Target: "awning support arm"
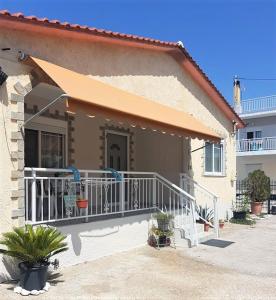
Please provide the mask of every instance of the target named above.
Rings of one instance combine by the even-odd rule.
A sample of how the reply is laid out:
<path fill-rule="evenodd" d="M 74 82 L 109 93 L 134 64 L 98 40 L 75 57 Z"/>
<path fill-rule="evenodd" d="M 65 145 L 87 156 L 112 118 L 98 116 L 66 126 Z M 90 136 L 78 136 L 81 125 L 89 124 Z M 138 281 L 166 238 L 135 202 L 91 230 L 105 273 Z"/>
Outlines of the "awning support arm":
<path fill-rule="evenodd" d="M 195 152 L 206 147 L 208 145 L 206 144 L 203 146 L 198 148 L 191 151 L 191 153 Z"/>
<path fill-rule="evenodd" d="M 66 97 L 66 98 L 69 97 L 66 93 L 62 94 L 56 98 L 48 104 L 38 112 L 37 113 L 33 115 L 28 119 L 20 126 L 20 130 L 28 123 L 36 117 L 40 115 L 59 100 Z"/>

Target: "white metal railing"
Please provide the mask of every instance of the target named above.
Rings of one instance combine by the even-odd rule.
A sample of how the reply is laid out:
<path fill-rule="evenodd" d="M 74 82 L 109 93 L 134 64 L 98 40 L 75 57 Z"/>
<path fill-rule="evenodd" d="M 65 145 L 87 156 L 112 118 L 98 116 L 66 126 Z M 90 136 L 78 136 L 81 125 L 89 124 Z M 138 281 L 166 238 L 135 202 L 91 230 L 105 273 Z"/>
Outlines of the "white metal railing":
<path fill-rule="evenodd" d="M 276 110 L 276 95 L 271 95 L 273 96 L 268 96 L 256 98 L 251 99 L 243 100 L 241 104 L 242 106 L 242 114 L 258 112 L 270 111 L 271 110 Z"/>
<path fill-rule="evenodd" d="M 218 207 L 218 196 L 213 193 L 210 191 L 205 187 L 198 183 L 185 173 L 181 173 L 180 176 L 180 187 L 195 198 L 195 200 L 197 208 L 198 208 L 200 204 L 202 207 L 206 207 L 212 210 L 214 215 L 212 223 L 200 216 L 196 216 L 204 222 L 209 224 L 213 229 L 217 237 L 219 236 L 219 230 Z"/>
<path fill-rule="evenodd" d="M 263 137 L 265 138 L 246 139 L 238 140 L 237 143 L 237 152 L 259 151 L 268 150 L 276 150 L 276 137 Z"/>
<path fill-rule="evenodd" d="M 34 224 L 64 221 L 74 219 L 83 219 L 86 221 L 90 218 L 109 215 L 124 214 L 130 212 L 161 210 L 166 211 L 174 216 L 175 224 L 176 228 L 185 230 L 189 224 L 189 235 L 192 245 L 197 245 L 197 235 L 195 221 L 195 198 L 185 191 L 158 174 L 153 172 L 119 172 L 120 176 L 119 180 L 111 176 L 110 171 L 94 170 L 79 170 L 81 176 L 79 184 L 74 181 L 72 170 L 66 169 L 25 168 L 25 217 L 27 222 Z M 70 199 L 70 195 L 79 195 L 80 197 L 88 200 L 88 208 L 78 208 L 73 198 L 69 206 L 66 197 Z"/>

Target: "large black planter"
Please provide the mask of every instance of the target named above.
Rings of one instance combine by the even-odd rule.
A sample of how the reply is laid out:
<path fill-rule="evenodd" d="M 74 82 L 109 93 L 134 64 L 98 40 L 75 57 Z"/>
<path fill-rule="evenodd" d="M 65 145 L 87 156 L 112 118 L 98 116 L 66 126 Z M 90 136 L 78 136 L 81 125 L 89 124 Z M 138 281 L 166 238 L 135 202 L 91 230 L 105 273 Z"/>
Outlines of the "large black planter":
<path fill-rule="evenodd" d="M 36 266 L 29 267 L 26 263 L 23 262 L 18 265 L 20 270 L 20 286 L 24 289 L 29 291 L 36 290 L 42 290 L 45 286 L 47 279 L 47 272 L 49 264 L 50 263 L 40 264 Z"/>
<path fill-rule="evenodd" d="M 233 214 L 233 218 L 236 219 L 242 220 L 246 219 L 246 211 L 234 211 Z"/>

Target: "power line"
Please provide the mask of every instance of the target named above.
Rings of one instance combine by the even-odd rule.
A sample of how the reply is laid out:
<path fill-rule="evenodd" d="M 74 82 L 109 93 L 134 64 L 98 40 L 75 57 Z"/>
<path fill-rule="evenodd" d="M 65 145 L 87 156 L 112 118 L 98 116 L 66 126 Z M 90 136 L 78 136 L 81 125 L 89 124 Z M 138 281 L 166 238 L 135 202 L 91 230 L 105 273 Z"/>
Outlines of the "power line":
<path fill-rule="evenodd" d="M 236 79 L 248 80 L 253 81 L 276 81 L 276 78 L 253 78 L 237 77 L 233 78 Z"/>

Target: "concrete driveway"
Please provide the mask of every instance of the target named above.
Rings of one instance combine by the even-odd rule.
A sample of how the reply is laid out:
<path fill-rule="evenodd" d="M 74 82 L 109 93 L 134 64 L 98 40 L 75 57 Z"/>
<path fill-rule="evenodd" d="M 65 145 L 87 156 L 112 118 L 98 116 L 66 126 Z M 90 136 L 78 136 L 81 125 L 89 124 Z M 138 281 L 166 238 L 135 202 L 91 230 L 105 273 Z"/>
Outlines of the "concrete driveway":
<path fill-rule="evenodd" d="M 276 299 L 276 261 L 275 257 L 276 241 L 276 218 L 272 217 L 268 219 L 259 221 L 255 228 L 230 224 L 223 230 L 222 240 L 227 240 L 235 243 L 225 248 L 202 245 L 192 249 L 179 249 L 167 248 L 159 251 L 149 247 L 144 247 L 68 268 L 63 269 L 61 274 L 56 274 L 52 279 L 52 286 L 47 294 L 41 295 L 39 299 L 104 299 Z M 22 296 L 15 295 L 12 291 L 13 284 L 1 284 L 0 289 L 0 299 L 22 299 Z"/>

